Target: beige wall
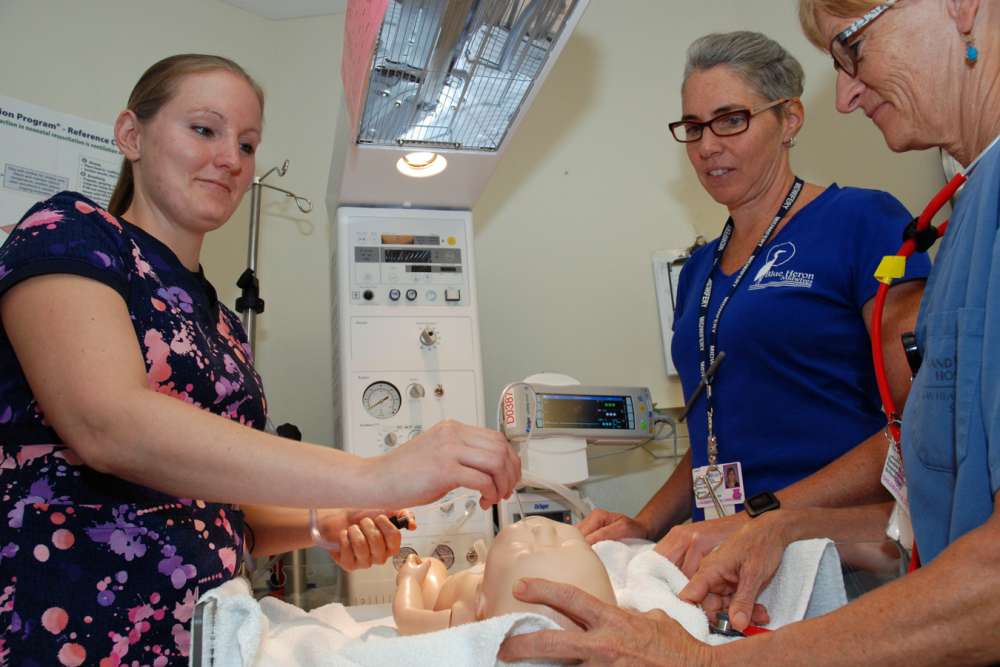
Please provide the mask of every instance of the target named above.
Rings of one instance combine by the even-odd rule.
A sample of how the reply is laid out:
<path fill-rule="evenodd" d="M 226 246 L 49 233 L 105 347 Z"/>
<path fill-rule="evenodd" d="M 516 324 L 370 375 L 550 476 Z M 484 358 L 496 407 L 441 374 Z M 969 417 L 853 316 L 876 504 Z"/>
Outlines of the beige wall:
<path fill-rule="evenodd" d="M 776 37 L 801 59 L 807 74 L 807 125 L 794 152 L 795 168 L 809 180 L 885 188 L 897 194 L 911 209 L 921 206 L 941 179 L 937 158 L 931 154 L 892 156 L 866 118 L 837 116 L 832 109 L 833 71 L 828 58 L 815 51 L 799 33 L 791 0 L 594 0 L 475 210 L 482 329 L 487 405 L 493 405 L 503 384 L 540 370 L 561 370 L 589 383 L 649 385 L 660 404 L 679 403 L 677 384 L 665 379 L 650 261 L 653 249 L 687 246 L 696 233 L 714 237 L 725 215 L 699 188 L 680 146 L 669 139 L 665 124 L 679 114 L 678 91 L 685 47 L 695 37 L 714 30 L 757 29 Z M 258 157 L 259 173 L 288 157 L 292 167 L 279 184 L 311 197 L 316 209 L 306 217 L 272 194 L 266 195 L 259 272 L 268 309 L 259 321 L 258 358 L 276 421 L 297 422 L 311 441 L 331 442 L 328 228 L 325 198 L 334 130 L 340 107 L 339 74 L 342 16 L 271 22 L 211 0 L 129 1 L 1 0 L 0 15 L 0 94 L 110 124 L 142 70 L 160 57 L 182 51 L 207 51 L 234 57 L 259 79 L 269 94 L 265 140 Z M 664 478 L 670 466 L 639 451 L 594 463 L 593 472 L 610 477 L 590 484 L 587 492 L 604 505 L 633 513 Z M 244 204 L 226 228 L 209 238 L 202 261 L 228 304 L 236 298 L 233 283 L 245 265 L 248 207 Z"/>
<path fill-rule="evenodd" d="M 288 158 L 291 164 L 286 177 L 269 181 L 312 198 L 315 208 L 310 215 L 300 215 L 292 203 L 276 193 L 265 193 L 258 273 L 267 310 L 258 320 L 257 357 L 275 423 L 290 421 L 299 425 L 307 439 L 330 443 L 332 436 L 330 376 L 329 297 L 325 196 L 333 134 L 340 95 L 338 84 L 343 16 L 272 22 L 212 0 L 103 0 L 80 2 L 72 0 L 1 0 L 0 13 L 0 94 L 111 125 L 143 70 L 161 57 L 182 52 L 209 52 L 232 57 L 258 79 L 268 95 L 264 139 L 257 158 L 258 174 Z M 201 261 L 224 302 L 232 308 L 237 294 L 235 282 L 247 263 L 249 196 L 230 222 L 208 237 Z"/>

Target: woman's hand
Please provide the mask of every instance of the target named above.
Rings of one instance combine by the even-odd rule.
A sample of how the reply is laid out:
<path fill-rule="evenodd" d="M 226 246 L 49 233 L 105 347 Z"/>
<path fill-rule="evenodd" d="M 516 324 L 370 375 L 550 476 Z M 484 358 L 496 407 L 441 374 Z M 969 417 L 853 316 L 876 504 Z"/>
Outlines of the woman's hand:
<path fill-rule="evenodd" d="M 750 519 L 745 513 L 741 512 L 731 516 L 674 526 L 656 545 L 655 550 L 675 564 L 690 579 L 698 569 L 702 559 L 720 544 L 739 531 Z"/>
<path fill-rule="evenodd" d="M 770 581 L 780 565 L 785 548 L 791 541 L 786 534 L 784 518 L 779 510 L 759 517 L 746 525 L 701 561 L 700 567 L 679 595 L 681 599 L 702 606 L 710 616 L 723 609 L 727 609 L 733 627 L 742 632 L 750 623 L 763 624 L 769 621 L 766 609 L 755 603 L 758 596 Z"/>
<path fill-rule="evenodd" d="M 538 579 L 521 579 L 514 589 L 514 597 L 526 602 L 547 605 L 570 618 L 583 628 L 583 632 L 548 630 L 508 637 L 501 646 L 498 657 L 507 662 L 532 659 L 541 659 L 587 665 L 698 665 L 709 664 L 708 646 L 697 641 L 675 621 L 659 610 L 643 613 L 626 610 L 603 602 L 574 586 Z"/>
<path fill-rule="evenodd" d="M 389 514 L 403 520 L 408 528 L 412 530 L 416 526 L 412 513 L 407 510 L 387 514 L 386 510 L 360 510 L 336 509 L 322 514 L 319 523 L 319 529 L 325 540 L 340 545 L 339 551 L 329 550 L 328 552 L 337 564 L 346 571 L 361 569 L 384 563 L 389 558 L 399 552 L 401 545 L 401 533 L 390 520 Z"/>
<path fill-rule="evenodd" d="M 603 540 L 621 540 L 631 538 L 648 539 L 648 528 L 638 521 L 626 515 L 598 508 L 586 516 L 577 526 L 586 539 L 588 543 L 592 545 Z"/>
<path fill-rule="evenodd" d="M 375 475 L 386 502 L 400 506 L 410 506 L 426 504 L 439 498 L 456 487 L 465 487 L 481 493 L 480 506 L 485 509 L 505 498 L 509 497 L 520 477 L 521 467 L 520 459 L 504 436 L 498 432 L 445 419 L 388 454 L 375 460 L 377 467 Z"/>

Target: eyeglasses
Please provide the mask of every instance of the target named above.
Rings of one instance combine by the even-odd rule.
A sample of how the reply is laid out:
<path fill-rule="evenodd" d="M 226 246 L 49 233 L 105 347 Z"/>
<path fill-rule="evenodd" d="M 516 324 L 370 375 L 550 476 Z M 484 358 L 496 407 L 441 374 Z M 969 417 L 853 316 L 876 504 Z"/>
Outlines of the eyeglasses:
<path fill-rule="evenodd" d="M 849 76 L 853 78 L 857 76 L 859 59 L 858 47 L 860 43 L 857 39 L 852 40 L 866 27 L 898 2 L 898 0 L 888 0 L 873 8 L 858 19 L 831 40 L 829 50 L 834 62 L 835 69 L 841 69 Z"/>
<path fill-rule="evenodd" d="M 721 114 L 707 121 L 683 120 L 669 123 L 668 127 L 676 141 L 683 143 L 691 143 L 699 141 L 703 137 L 704 128 L 708 127 L 716 136 L 725 137 L 739 134 L 748 131 L 751 117 L 777 106 L 792 101 L 797 98 L 782 98 L 751 109 L 740 109 Z"/>

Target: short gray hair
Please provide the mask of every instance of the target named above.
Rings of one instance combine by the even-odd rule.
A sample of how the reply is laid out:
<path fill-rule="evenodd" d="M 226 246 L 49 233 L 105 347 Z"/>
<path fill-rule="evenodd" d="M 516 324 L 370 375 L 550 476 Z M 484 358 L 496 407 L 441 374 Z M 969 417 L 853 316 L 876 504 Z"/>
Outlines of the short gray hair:
<path fill-rule="evenodd" d="M 804 73 L 801 64 L 779 44 L 762 33 L 745 31 L 709 34 L 695 40 L 688 49 L 683 80 L 685 84 L 693 73 L 722 65 L 730 67 L 758 94 L 769 101 L 802 96 L 804 83 Z"/>

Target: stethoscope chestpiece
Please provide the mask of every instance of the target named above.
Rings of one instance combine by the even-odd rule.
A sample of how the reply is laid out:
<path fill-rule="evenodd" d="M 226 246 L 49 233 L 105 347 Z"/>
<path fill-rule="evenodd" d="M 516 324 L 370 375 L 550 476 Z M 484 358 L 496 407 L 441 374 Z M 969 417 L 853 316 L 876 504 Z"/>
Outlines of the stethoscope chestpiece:
<path fill-rule="evenodd" d="M 723 611 L 717 612 L 715 622 L 709 624 L 710 630 L 713 634 L 717 634 L 732 637 L 743 637 L 744 634 L 732 628 L 730 622 L 727 612 Z"/>

